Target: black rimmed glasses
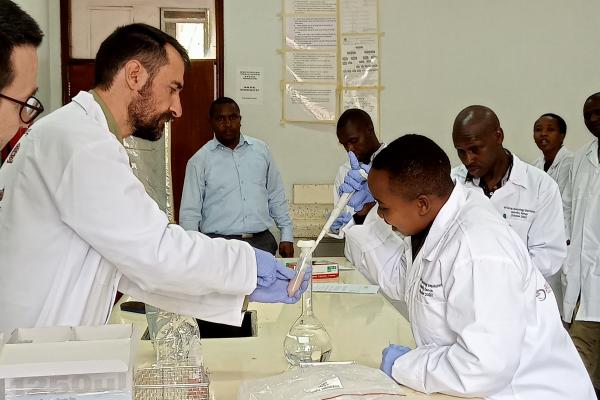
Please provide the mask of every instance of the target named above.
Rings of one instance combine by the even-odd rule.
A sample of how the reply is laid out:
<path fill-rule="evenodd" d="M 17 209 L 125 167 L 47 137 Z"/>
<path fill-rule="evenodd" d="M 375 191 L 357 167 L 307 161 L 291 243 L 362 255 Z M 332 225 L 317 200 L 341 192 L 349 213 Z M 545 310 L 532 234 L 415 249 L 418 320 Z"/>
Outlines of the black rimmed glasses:
<path fill-rule="evenodd" d="M 0 93 L 0 98 L 4 98 L 17 104 L 21 105 L 20 112 L 20 118 L 23 123 L 29 124 L 43 112 L 44 108 L 40 101 L 35 97 L 31 96 L 24 102 Z"/>

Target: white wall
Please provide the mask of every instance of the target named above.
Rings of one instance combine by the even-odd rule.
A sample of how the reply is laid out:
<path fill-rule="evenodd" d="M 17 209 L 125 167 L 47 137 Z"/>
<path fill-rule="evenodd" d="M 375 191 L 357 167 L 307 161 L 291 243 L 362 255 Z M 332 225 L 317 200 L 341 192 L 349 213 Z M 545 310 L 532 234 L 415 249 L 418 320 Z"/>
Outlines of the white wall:
<path fill-rule="evenodd" d="M 381 134 L 384 141 L 390 141 L 404 133 L 422 133 L 436 140 L 449 154 L 454 163 L 458 162 L 451 141 L 451 130 L 454 117 L 464 106 L 483 103 L 496 111 L 506 134 L 505 145 L 528 162 L 539 156 L 531 135 L 533 122 L 541 113 L 554 112 L 564 117 L 568 125 L 566 145 L 574 150 L 590 140 L 581 115 L 582 104 L 588 95 L 600 90 L 600 54 L 598 50 L 600 2 L 593 0 L 452 0 L 380 0 L 380 24 L 383 33 L 381 55 L 383 93 L 381 97 Z M 227 0 L 225 6 L 225 93 L 235 95 L 235 75 L 237 66 L 261 66 L 265 72 L 265 106 L 242 106 L 243 130 L 268 142 L 290 191 L 292 183 L 328 183 L 332 181 L 337 167 L 345 158 L 337 142 L 334 127 L 280 125 L 281 103 L 280 85 L 282 62 L 277 50 L 282 44 L 281 1 Z"/>
<path fill-rule="evenodd" d="M 600 91 L 600 54 L 598 50 L 600 2 L 593 0 L 452 0 L 380 0 L 380 24 L 383 33 L 381 55 L 382 74 L 381 137 L 388 142 L 403 133 L 416 132 L 428 135 L 442 145 L 454 162 L 459 162 L 452 147 L 450 133 L 454 116 L 464 107 L 471 104 L 486 104 L 498 113 L 506 135 L 506 146 L 527 161 L 532 161 L 538 154 L 531 136 L 533 121 L 543 112 L 554 112 L 564 117 L 568 125 L 567 146 L 576 149 L 591 139 L 581 118 L 582 103 L 589 94 Z M 278 51 L 282 46 L 281 0 L 226 0 L 225 5 L 225 95 L 235 96 L 236 70 L 239 66 L 256 66 L 264 69 L 264 106 L 242 105 L 243 131 L 268 142 L 282 173 L 289 194 L 293 183 L 330 183 L 345 155 L 336 140 L 334 126 L 280 124 L 282 60 Z M 40 97 L 49 110 L 60 106 L 60 57 L 58 0 L 17 0 L 40 24 L 46 35 L 40 50 Z"/>
<path fill-rule="evenodd" d="M 59 0 L 14 0 L 20 7 L 35 19 L 44 33 L 44 39 L 38 50 L 38 81 L 39 89 L 36 97 L 38 97 L 44 106 L 47 113 L 61 106 L 62 96 L 61 69 L 60 46 L 60 29 Z"/>

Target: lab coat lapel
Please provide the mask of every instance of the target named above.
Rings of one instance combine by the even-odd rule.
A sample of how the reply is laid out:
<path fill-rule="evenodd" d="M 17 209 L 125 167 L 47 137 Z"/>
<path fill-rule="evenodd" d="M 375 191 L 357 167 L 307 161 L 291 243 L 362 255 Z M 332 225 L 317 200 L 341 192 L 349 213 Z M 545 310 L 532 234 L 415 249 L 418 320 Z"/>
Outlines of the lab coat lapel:
<path fill-rule="evenodd" d="M 564 146 L 562 146 L 557 153 L 554 160 L 552 164 L 548 170 L 548 174 L 552 175 L 551 171 L 553 171 L 559 168 L 563 160 L 567 157 L 568 153 L 568 152 Z"/>
<path fill-rule="evenodd" d="M 110 132 L 107 120 L 100 106 L 94 99 L 92 95 L 88 92 L 80 91 L 72 100 L 84 109 L 87 115 L 92 119 L 97 122 L 109 133 Z"/>
<path fill-rule="evenodd" d="M 508 181 L 499 189 L 494 192 L 491 199 L 494 204 L 503 204 L 505 203 L 504 199 L 508 197 L 515 198 L 519 198 L 514 193 L 527 190 L 527 164 L 520 160 L 517 156 L 513 154 L 513 166 Z"/>
<path fill-rule="evenodd" d="M 586 158 L 591 164 L 595 169 L 599 166 L 598 153 L 598 139 L 594 139 L 587 152 L 586 153 Z"/>
<path fill-rule="evenodd" d="M 406 238 L 406 247 L 405 254 L 408 266 L 407 271 L 407 285 L 405 291 L 405 300 L 408 305 L 409 313 L 409 319 L 414 317 L 414 303 L 418 288 L 418 284 L 421 278 L 425 266 L 436 260 L 441 249 L 441 243 L 453 225 L 458 215 L 458 212 L 465 202 L 465 190 L 462 185 L 457 184 L 452 192 L 451 196 L 435 218 L 425 242 L 413 262 L 412 259 L 412 247 L 410 241 L 410 237 Z M 414 336 L 420 338 L 419 332 L 412 331 Z"/>

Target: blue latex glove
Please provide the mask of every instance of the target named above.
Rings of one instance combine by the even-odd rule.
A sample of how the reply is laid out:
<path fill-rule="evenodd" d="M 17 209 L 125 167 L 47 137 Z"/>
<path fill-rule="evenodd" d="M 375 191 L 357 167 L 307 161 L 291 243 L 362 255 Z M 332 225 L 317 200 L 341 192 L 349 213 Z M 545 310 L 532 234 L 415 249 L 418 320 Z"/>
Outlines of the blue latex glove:
<path fill-rule="evenodd" d="M 382 355 L 382 360 L 380 368 L 386 375 L 393 379 L 392 374 L 392 368 L 394 363 L 397 359 L 410 351 L 411 349 L 407 347 L 394 344 L 392 344 L 383 350 Z"/>
<path fill-rule="evenodd" d="M 348 153 L 351 168 L 346 175 L 342 184 L 338 190 L 338 194 L 348 193 L 353 192 L 360 189 L 363 182 L 366 182 L 366 178 L 363 177 L 360 171 L 361 169 L 368 173 L 370 169 L 370 165 L 360 163 L 353 152 Z"/>
<path fill-rule="evenodd" d="M 260 287 L 259 285 L 249 297 L 249 301 L 265 303 L 285 303 L 290 304 L 298 302 L 308 286 L 309 280 L 312 274 L 312 268 L 308 266 L 299 289 L 292 297 L 288 296 L 287 290 L 290 280 L 295 277 L 295 271 L 289 268 L 285 268 L 292 274 L 288 274 L 289 278 L 278 277 L 272 285 L 268 287 Z"/>
<path fill-rule="evenodd" d="M 361 211 L 366 204 L 375 202 L 374 198 L 370 192 L 366 180 L 361 186 L 351 197 L 348 202 L 348 206 L 352 207 L 356 212 Z"/>
<path fill-rule="evenodd" d="M 275 283 L 277 279 L 292 279 L 295 275 L 294 271 L 286 267 L 281 263 L 270 253 L 259 249 L 254 248 L 257 266 L 257 287 L 268 287 Z"/>
<path fill-rule="evenodd" d="M 330 228 L 330 231 L 337 234 L 341 228 L 345 225 L 352 219 L 352 215 L 348 212 L 342 212 L 338 217 L 332 224 Z"/>
<path fill-rule="evenodd" d="M 361 169 L 368 173 L 371 165 L 361 164 L 356 157 L 353 152 L 349 152 L 349 156 L 351 169 L 347 174 L 342 185 L 340 187 L 338 191 L 339 195 L 346 193 L 354 193 L 349 200 L 348 205 L 353 208 L 356 212 L 361 211 L 366 203 L 371 203 L 375 201 L 369 190 L 366 178 L 363 177 L 360 171 Z"/>

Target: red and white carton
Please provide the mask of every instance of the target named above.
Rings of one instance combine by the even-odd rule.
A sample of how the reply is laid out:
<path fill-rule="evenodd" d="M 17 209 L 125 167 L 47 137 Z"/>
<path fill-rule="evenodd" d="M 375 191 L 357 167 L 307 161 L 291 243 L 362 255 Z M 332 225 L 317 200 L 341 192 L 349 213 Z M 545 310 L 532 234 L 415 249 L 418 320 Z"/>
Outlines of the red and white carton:
<path fill-rule="evenodd" d="M 334 279 L 339 278 L 339 266 L 337 263 L 325 260 L 313 260 L 312 267 L 312 275 L 313 279 Z M 288 268 L 296 269 L 297 261 L 290 261 L 285 263 Z"/>

